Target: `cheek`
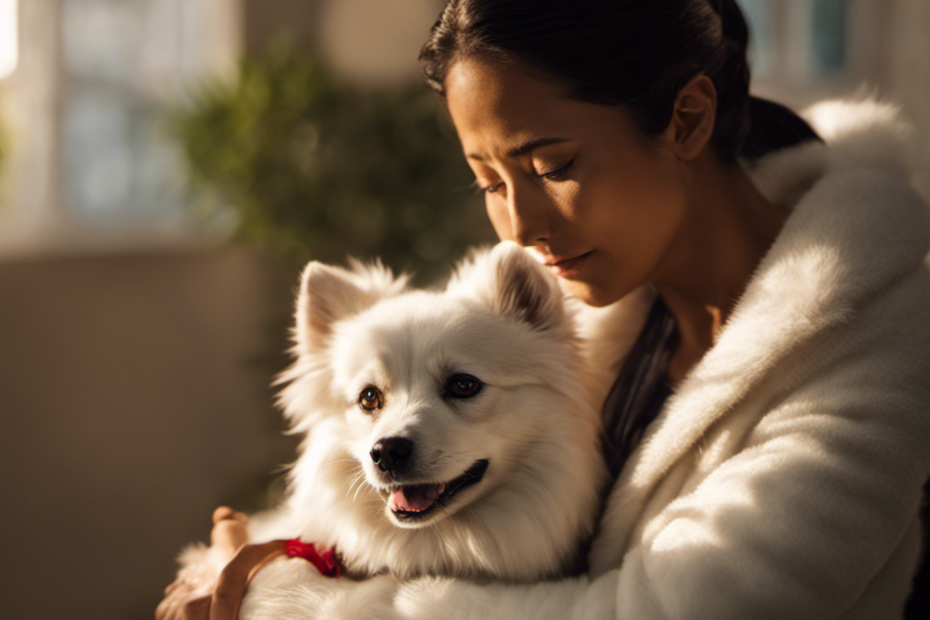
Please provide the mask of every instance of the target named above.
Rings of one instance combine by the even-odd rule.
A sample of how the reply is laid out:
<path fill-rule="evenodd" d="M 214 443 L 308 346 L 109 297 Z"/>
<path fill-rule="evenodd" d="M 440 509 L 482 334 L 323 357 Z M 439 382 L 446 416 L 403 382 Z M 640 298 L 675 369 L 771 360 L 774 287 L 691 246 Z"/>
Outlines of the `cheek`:
<path fill-rule="evenodd" d="M 648 261 L 657 253 L 661 253 L 680 222 L 684 209 L 684 200 L 679 181 L 673 170 L 667 170 L 659 165 L 637 169 L 635 174 L 625 174 L 621 177 L 613 176 L 605 179 L 594 187 L 589 187 L 577 202 L 588 207 L 582 215 L 587 229 L 592 234 L 611 241 L 615 249 Z"/>
<path fill-rule="evenodd" d="M 503 201 L 493 200 L 490 198 L 486 198 L 486 211 L 493 228 L 500 240 L 506 240 L 513 241 L 512 225 L 509 213 Z"/>

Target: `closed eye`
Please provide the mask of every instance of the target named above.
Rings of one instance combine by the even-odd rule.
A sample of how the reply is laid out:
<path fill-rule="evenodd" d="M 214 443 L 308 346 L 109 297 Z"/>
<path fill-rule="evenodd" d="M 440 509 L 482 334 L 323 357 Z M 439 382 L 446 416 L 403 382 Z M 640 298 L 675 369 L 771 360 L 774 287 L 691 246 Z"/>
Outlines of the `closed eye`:
<path fill-rule="evenodd" d="M 562 166 L 554 170 L 551 170 L 547 172 L 541 173 L 537 176 L 550 180 L 557 180 L 569 170 L 574 162 L 574 158 Z"/>
<path fill-rule="evenodd" d="M 537 174 L 538 177 L 550 180 L 558 180 L 571 169 L 575 159 L 571 159 L 565 164 L 556 169 Z M 494 184 L 483 186 L 479 185 L 478 181 L 475 181 L 473 185 L 479 193 L 491 194 L 499 191 L 505 186 L 504 182 L 499 182 Z"/>
<path fill-rule="evenodd" d="M 481 186 L 476 180 L 473 185 L 477 193 L 494 193 L 498 191 L 503 187 L 504 183 L 502 182 L 497 183 L 490 185 L 485 186 Z"/>

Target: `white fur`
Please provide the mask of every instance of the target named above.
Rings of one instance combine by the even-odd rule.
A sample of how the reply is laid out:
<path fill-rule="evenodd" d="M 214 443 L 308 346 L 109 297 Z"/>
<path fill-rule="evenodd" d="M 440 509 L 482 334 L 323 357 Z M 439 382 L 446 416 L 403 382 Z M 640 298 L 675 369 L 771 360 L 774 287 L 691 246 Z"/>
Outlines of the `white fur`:
<path fill-rule="evenodd" d="M 916 174 L 914 134 L 913 126 L 904 119 L 895 105 L 870 99 L 847 100 L 833 100 L 821 102 L 805 110 L 802 115 L 815 129 L 824 142 L 811 142 L 767 155 L 747 170 L 754 184 L 767 199 L 781 205 L 794 206 L 815 183 L 828 174 L 855 169 L 870 169 L 907 177 Z"/>

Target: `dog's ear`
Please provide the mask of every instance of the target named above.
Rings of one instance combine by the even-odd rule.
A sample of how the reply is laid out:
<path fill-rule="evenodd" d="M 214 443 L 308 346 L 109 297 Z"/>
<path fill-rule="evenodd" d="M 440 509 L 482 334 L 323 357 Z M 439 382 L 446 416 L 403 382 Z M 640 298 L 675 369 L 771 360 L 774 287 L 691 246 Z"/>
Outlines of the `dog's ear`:
<path fill-rule="evenodd" d="M 296 313 L 296 339 L 299 346 L 312 349 L 320 345 L 332 331 L 333 326 L 336 322 L 360 313 L 375 304 L 378 300 L 401 292 L 406 285 L 407 277 L 395 279 L 390 271 L 378 264 L 367 267 L 354 261 L 352 270 L 329 266 L 315 261 L 308 264 L 302 274 Z"/>
<path fill-rule="evenodd" d="M 493 309 L 503 314 L 526 322 L 538 330 L 548 330 L 562 325 L 565 319 L 563 299 L 563 294 L 554 277 L 521 247 L 513 242 L 502 242 L 494 247 L 488 255 L 487 272 L 491 278 L 484 284 L 479 284 L 479 288 L 485 288 L 485 293 Z"/>

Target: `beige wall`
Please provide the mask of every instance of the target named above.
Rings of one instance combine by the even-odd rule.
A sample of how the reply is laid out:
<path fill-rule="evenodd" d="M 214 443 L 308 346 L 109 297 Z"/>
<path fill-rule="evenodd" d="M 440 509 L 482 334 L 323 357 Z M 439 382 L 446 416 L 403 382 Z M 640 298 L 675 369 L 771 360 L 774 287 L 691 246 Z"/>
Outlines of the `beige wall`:
<path fill-rule="evenodd" d="M 210 511 L 222 502 L 253 510 L 268 481 L 262 476 L 293 457 L 293 447 L 278 434 L 279 416 L 271 407 L 270 375 L 284 360 L 273 355 L 287 325 L 281 320 L 290 310 L 293 275 L 238 249 L 207 249 L 149 254 L 10 260 L 0 261 L 0 450 L 3 564 L 0 588 L 6 618 L 149 619 L 175 569 L 173 558 L 183 543 L 208 537 Z"/>
<path fill-rule="evenodd" d="M 321 9 L 325 0 L 238 0 L 241 4 L 243 35 L 246 52 L 254 53 L 262 49 L 267 42 L 276 38 L 283 37 L 301 46 L 311 48 L 318 36 Z"/>
<path fill-rule="evenodd" d="M 329 63 L 344 76 L 361 82 L 378 84 L 419 79 L 418 53 L 446 0 L 440 0 L 241 0 L 243 32 L 246 51 L 256 54 L 268 41 L 282 38 L 323 54 Z"/>

